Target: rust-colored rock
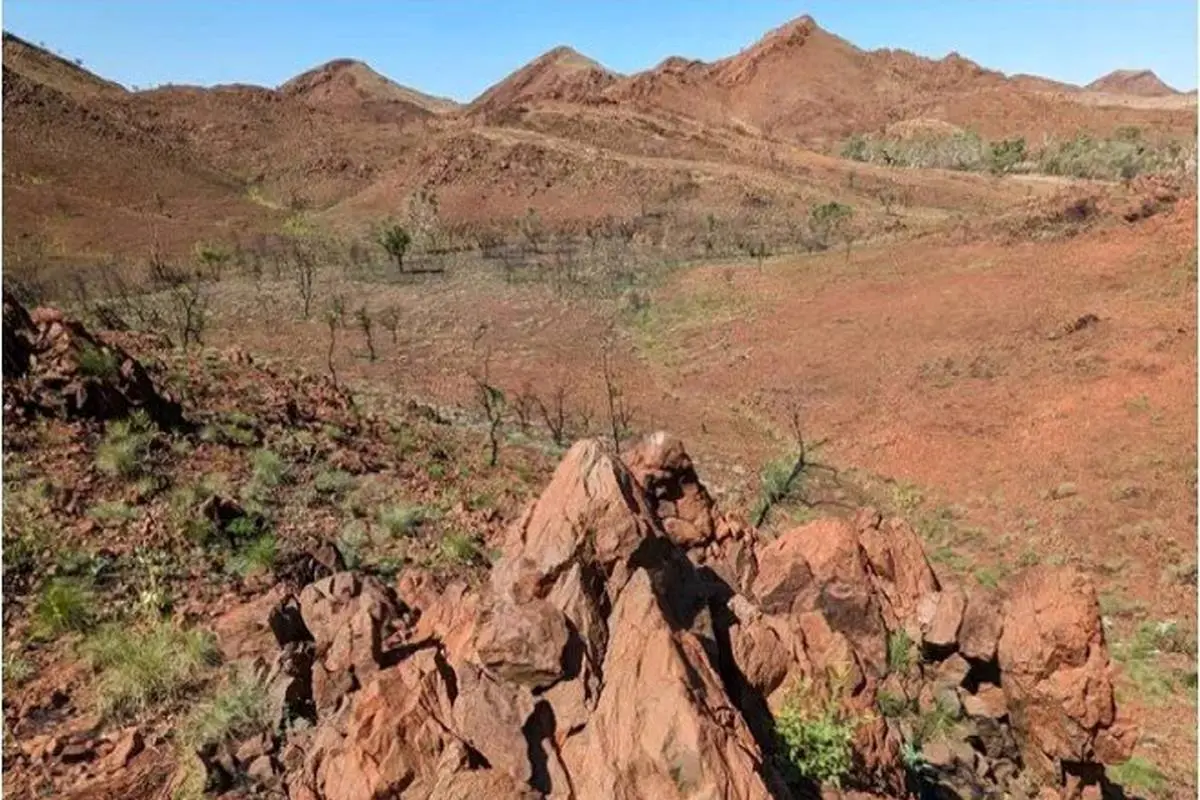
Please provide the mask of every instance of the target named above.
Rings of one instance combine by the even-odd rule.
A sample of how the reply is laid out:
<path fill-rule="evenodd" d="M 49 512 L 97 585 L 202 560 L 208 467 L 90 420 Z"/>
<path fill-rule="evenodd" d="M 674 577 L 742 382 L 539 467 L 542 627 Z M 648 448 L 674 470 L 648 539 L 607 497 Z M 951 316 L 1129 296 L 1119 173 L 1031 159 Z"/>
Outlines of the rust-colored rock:
<path fill-rule="evenodd" d="M 1063 761 L 1082 762 L 1095 758 L 1097 740 L 1102 741 L 1101 749 L 1113 764 L 1126 758 L 1136 737 L 1123 728 L 1117 735 L 1102 736 L 1116 721 L 1116 709 L 1095 588 L 1087 578 L 1073 569 L 1040 566 L 1023 573 L 1012 587 L 998 647 L 998 658 L 1009 711 L 1026 764 L 1046 781 L 1057 780 Z"/>
<path fill-rule="evenodd" d="M 937 595 L 928 622 L 923 621 L 922 630 L 923 642 L 935 648 L 952 648 L 956 646 L 958 633 L 967 599 L 961 589 L 955 586 L 947 586 Z"/>
<path fill-rule="evenodd" d="M 634 798 L 767 798 L 771 796 L 761 776 L 763 757 L 743 719 L 728 699 L 698 640 L 686 632 L 672 632 L 655 599 L 649 575 L 636 571 L 618 600 L 609 623 L 614 634 L 603 666 L 607 679 L 595 711 L 583 732 L 567 740 L 562 749 L 563 759 L 579 797 Z"/>
<path fill-rule="evenodd" d="M 315 662 L 312 675 L 313 699 L 318 712 L 334 707 L 342 697 L 367 681 L 380 667 L 385 629 L 398 613 L 394 594 L 374 578 L 343 572 L 305 587 L 300 596 L 302 619 L 315 640 Z"/>
<path fill-rule="evenodd" d="M 996 656 L 996 649 L 1002 629 L 1002 616 L 999 604 L 991 593 L 977 588 L 971 592 L 967 600 L 958 634 L 959 651 L 967 658 L 979 661 L 990 661 Z"/>
<path fill-rule="evenodd" d="M 563 655 L 569 636 L 565 615 L 547 600 L 536 599 L 517 605 L 505 603 L 492 608 L 480 623 L 476 634 L 475 649 L 481 664 L 506 680 L 535 689 L 548 687 L 563 675 Z"/>

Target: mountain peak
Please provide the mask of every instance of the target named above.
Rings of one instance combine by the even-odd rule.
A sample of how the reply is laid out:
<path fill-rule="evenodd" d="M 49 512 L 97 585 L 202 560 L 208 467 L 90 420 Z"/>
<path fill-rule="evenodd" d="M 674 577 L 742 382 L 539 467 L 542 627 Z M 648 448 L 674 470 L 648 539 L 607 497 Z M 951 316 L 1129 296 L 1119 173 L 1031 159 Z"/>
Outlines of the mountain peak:
<path fill-rule="evenodd" d="M 448 112 L 457 108 L 457 104 L 447 99 L 428 95 L 399 84 L 380 74 L 363 61 L 340 57 L 302 73 L 279 86 L 281 93 L 300 98 L 311 105 L 326 106 L 341 106 L 375 102 L 404 103 L 434 114 Z"/>
<path fill-rule="evenodd" d="M 1117 69 L 1088 84 L 1085 88 L 1090 91 L 1151 97 L 1171 96 L 1179 94 L 1177 90 L 1162 81 L 1153 71 L 1145 69 Z"/>

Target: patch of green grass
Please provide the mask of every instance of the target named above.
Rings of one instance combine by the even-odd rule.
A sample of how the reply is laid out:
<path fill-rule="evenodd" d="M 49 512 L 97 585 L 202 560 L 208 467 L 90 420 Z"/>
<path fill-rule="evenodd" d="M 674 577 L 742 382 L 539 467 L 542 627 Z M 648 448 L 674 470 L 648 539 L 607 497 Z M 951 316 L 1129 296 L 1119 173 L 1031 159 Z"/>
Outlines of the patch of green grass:
<path fill-rule="evenodd" d="M 363 562 L 365 547 L 370 543 L 370 538 L 364 526 L 358 522 L 351 522 L 344 527 L 336 543 L 336 547 L 347 568 L 352 569 L 359 568 Z"/>
<path fill-rule="evenodd" d="M 122 501 L 106 501 L 97 504 L 88 510 L 87 515 L 98 522 L 122 522 L 136 520 L 139 516 L 139 510 Z"/>
<path fill-rule="evenodd" d="M 1162 793 L 1167 784 L 1167 777 L 1157 766 L 1140 756 L 1135 755 L 1123 763 L 1107 767 L 1106 771 L 1110 780 L 1127 790 L 1154 795 Z"/>
<path fill-rule="evenodd" d="M 5 687 L 17 687 L 25 683 L 33 674 L 35 670 L 33 663 L 22 655 L 11 653 L 5 656 L 3 664 L 3 682 Z"/>
<path fill-rule="evenodd" d="M 888 719 L 898 719 L 906 715 L 910 709 L 910 705 L 904 696 L 893 694 L 885 690 L 880 690 L 877 694 L 877 706 L 881 714 Z"/>
<path fill-rule="evenodd" d="M 396 504 L 381 509 L 378 515 L 378 521 L 381 527 L 393 538 L 410 535 L 418 530 L 422 524 L 430 518 L 431 514 L 429 509 L 419 505 Z"/>
<path fill-rule="evenodd" d="M 914 656 L 915 650 L 914 643 L 905 629 L 900 629 L 888 635 L 887 646 L 887 665 L 890 673 L 905 674 L 909 671 L 915 662 Z"/>
<path fill-rule="evenodd" d="M 43 586 L 33 611 L 32 632 L 37 639 L 51 639 L 66 632 L 83 630 L 90 624 L 94 616 L 94 594 L 89 580 L 73 577 L 54 577 Z"/>
<path fill-rule="evenodd" d="M 252 455 L 252 482 L 256 485 L 268 489 L 274 489 L 288 482 L 290 478 L 290 470 L 288 464 L 279 454 L 267 449 L 260 449 Z"/>
<path fill-rule="evenodd" d="M 856 726 L 853 720 L 846 717 L 836 700 L 817 705 L 806 694 L 806 687 L 800 686 L 790 695 L 775 718 L 775 728 L 785 769 L 798 777 L 840 787 L 842 780 L 850 775 L 853 761 L 852 747 Z"/>
<path fill-rule="evenodd" d="M 207 669 L 219 662 L 219 653 L 214 639 L 208 632 L 194 629 L 184 631 L 165 619 L 142 627 L 132 628 L 123 624 L 103 627 L 85 642 L 84 652 L 94 668 L 99 671 L 96 687 L 99 709 L 106 718 L 131 716 L 162 703 L 180 699 L 202 676 Z"/>
<path fill-rule="evenodd" d="M 227 741 L 236 741 L 259 732 L 269 730 L 271 726 L 270 711 L 266 689 L 260 681 L 242 671 L 234 671 L 211 697 L 197 705 L 179 729 L 179 741 L 193 753 L 207 746 Z"/>
<path fill-rule="evenodd" d="M 973 574 L 977 582 L 981 585 L 990 589 L 995 589 L 1007 574 L 1007 570 L 999 566 L 984 566 L 976 569 Z"/>
<path fill-rule="evenodd" d="M 957 725 L 958 716 L 954 710 L 939 698 L 929 710 L 918 714 L 914 728 L 914 742 L 920 746 L 947 734 Z"/>
<path fill-rule="evenodd" d="M 469 534 L 458 532 L 452 532 L 445 535 L 440 544 L 440 552 L 442 557 L 451 564 L 466 566 L 477 564 L 483 560 L 483 554 L 478 543 L 474 537 Z"/>
<path fill-rule="evenodd" d="M 259 535 L 249 541 L 228 557 L 225 565 L 229 571 L 245 578 L 255 575 L 268 573 L 273 569 L 277 554 L 278 544 L 275 536 L 269 533 Z"/>
<path fill-rule="evenodd" d="M 111 477 L 130 478 L 138 477 L 146 470 L 150 448 L 153 441 L 152 423 L 144 413 L 139 411 L 127 419 L 114 421 L 109 424 L 95 454 L 95 465 L 100 472 Z"/>
<path fill-rule="evenodd" d="M 343 470 L 327 468 L 318 471 L 313 480 L 313 487 L 320 495 L 337 498 L 344 496 L 353 486 L 355 481 L 353 476 Z"/>
<path fill-rule="evenodd" d="M 120 367 L 116 354 L 106 348 L 85 344 L 77 354 L 77 362 L 80 373 L 87 377 L 105 380 L 115 378 Z"/>
<path fill-rule="evenodd" d="M 772 461 L 765 465 L 760 475 L 760 490 L 758 499 L 752 512 L 752 518 L 756 527 L 764 524 L 771 509 L 794 495 L 800 489 L 804 476 L 802 471 L 796 471 L 797 458 L 793 456 L 785 456 Z"/>
<path fill-rule="evenodd" d="M 1018 565 L 1021 567 L 1030 567 L 1038 565 L 1041 561 L 1041 558 L 1039 554 L 1032 550 L 1025 550 L 1018 559 Z"/>

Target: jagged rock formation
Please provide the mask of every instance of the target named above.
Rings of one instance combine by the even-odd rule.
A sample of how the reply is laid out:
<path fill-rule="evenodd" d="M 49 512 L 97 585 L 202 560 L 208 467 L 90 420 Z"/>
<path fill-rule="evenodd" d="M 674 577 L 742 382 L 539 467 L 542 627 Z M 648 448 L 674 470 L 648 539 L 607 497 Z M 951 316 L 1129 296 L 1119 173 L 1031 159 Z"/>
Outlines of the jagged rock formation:
<path fill-rule="evenodd" d="M 1073 794 L 1130 754 L 1136 732 L 1116 711 L 1095 591 L 1084 577 L 1068 569 L 1035 568 L 1023 575 L 1009 598 L 941 583 L 928 564 L 917 536 L 907 524 L 864 509 L 853 520 L 823 519 L 797 528 L 770 542 L 720 512 L 702 485 L 680 441 L 656 433 L 618 461 L 593 440 L 572 447 L 543 493 L 512 529 L 489 584 L 477 590 L 456 583 L 440 591 L 421 570 L 407 571 L 395 589 L 347 571 L 328 576 L 296 592 L 280 590 L 218 624 L 227 651 L 258 659 L 271 696 L 317 724 L 290 737 L 263 775 L 294 798 L 340 800 L 376 797 L 757 798 L 806 796 L 818 788 L 788 765 L 774 720 L 797 706 L 823 709 L 852 727 L 852 765 L 842 785 L 875 795 L 908 796 L 922 783 L 942 796 L 1035 795 L 1048 788 Z M 938 731 L 921 730 L 923 714 L 957 720 Z M 208 754 L 207 761 L 225 763 L 237 756 Z"/>
<path fill-rule="evenodd" d="M 3 297 L 3 325 L 4 413 L 7 420 L 11 413 L 36 413 L 104 420 L 122 418 L 140 410 L 161 427 L 176 427 L 183 423 L 182 409 L 178 402 L 156 387 L 141 364 L 113 343 L 97 340 L 79 322 L 68 319 L 57 309 L 41 308 L 29 314 L 12 294 L 5 289 Z"/>

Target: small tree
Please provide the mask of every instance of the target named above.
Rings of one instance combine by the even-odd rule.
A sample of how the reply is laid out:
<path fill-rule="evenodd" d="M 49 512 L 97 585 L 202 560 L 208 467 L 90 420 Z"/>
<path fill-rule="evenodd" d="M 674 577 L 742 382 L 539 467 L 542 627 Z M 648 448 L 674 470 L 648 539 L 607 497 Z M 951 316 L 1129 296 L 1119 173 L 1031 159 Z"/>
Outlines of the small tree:
<path fill-rule="evenodd" d="M 773 508 L 779 503 L 791 499 L 796 499 L 807 508 L 814 504 L 803 497 L 796 497 L 806 479 L 813 470 L 822 470 L 837 474 L 836 469 L 812 460 L 812 450 L 823 445 L 824 441 L 810 444 L 805 441 L 799 419 L 799 412 L 793 409 L 791 422 L 794 439 L 794 454 L 772 462 L 765 467 L 760 477 L 761 483 L 760 496 L 753 513 L 753 524 L 758 527 L 764 524 Z"/>
<path fill-rule="evenodd" d="M 380 321 L 389 332 L 394 346 L 398 341 L 398 327 L 401 320 L 399 310 L 393 306 L 389 306 L 380 313 Z"/>
<path fill-rule="evenodd" d="M 312 300 L 314 295 L 316 267 L 316 259 L 313 253 L 299 242 L 293 242 L 290 253 L 290 264 L 302 302 L 303 315 L 306 320 L 310 317 Z"/>
<path fill-rule="evenodd" d="M 412 238 L 408 231 L 398 224 L 392 223 L 387 225 L 379 232 L 377 241 L 389 256 L 396 264 L 399 272 L 404 273 L 404 257 L 412 242 Z"/>
<path fill-rule="evenodd" d="M 201 267 L 207 271 L 214 281 L 220 281 L 225 264 L 230 260 L 231 256 L 229 251 L 214 245 L 198 243 L 195 248 L 195 256 Z"/>
<path fill-rule="evenodd" d="M 374 347 L 372 334 L 373 322 L 368 311 L 364 305 L 355 312 L 355 319 L 360 329 L 364 335 L 367 348 L 369 361 L 373 363 L 376 359 L 376 353 Z"/>
<path fill-rule="evenodd" d="M 487 424 L 489 447 L 489 466 L 495 467 L 498 462 L 500 434 L 506 403 L 504 392 L 490 382 L 490 365 L 491 351 L 490 346 L 485 351 L 480 369 L 469 373 L 475 387 L 476 400 L 484 414 Z M 486 334 L 486 326 L 482 326 L 476 334 L 476 342 Z"/>
<path fill-rule="evenodd" d="M 512 406 L 522 433 L 528 433 L 530 423 L 536 403 L 536 398 L 527 380 L 518 392 L 513 395 Z"/>
<path fill-rule="evenodd" d="M 809 217 L 809 224 L 814 236 L 822 249 L 828 248 L 830 241 L 839 235 L 854 213 L 852 207 L 833 201 L 821 204 L 815 204 L 811 207 Z"/>
<path fill-rule="evenodd" d="M 202 344 L 202 336 L 206 326 L 210 296 L 207 284 L 201 273 L 197 269 L 187 279 L 171 288 L 168 295 L 169 307 L 174 326 L 178 332 L 181 347 L 186 353 L 189 343 Z"/>

